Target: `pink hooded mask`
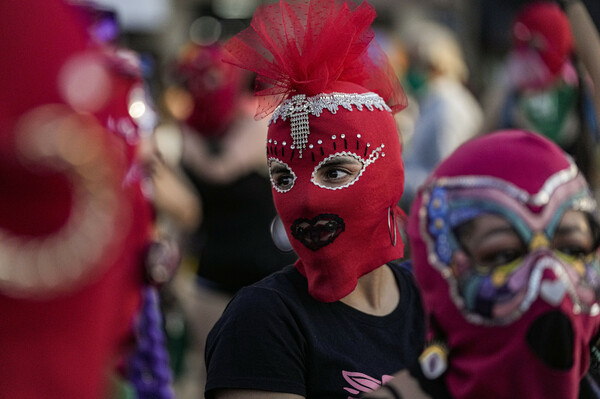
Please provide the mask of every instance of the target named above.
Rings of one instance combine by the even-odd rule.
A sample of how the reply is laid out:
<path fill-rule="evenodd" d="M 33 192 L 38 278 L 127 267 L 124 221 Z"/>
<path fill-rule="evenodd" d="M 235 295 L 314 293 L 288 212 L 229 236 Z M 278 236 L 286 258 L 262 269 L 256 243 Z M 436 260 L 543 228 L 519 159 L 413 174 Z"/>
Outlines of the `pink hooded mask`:
<path fill-rule="evenodd" d="M 493 133 L 471 140 L 458 149 L 436 169 L 422 188 L 414 203 L 408 225 L 408 233 L 414 259 L 414 272 L 421 291 L 429 325 L 429 339 L 441 342 L 447 351 L 447 368 L 440 368 L 432 356 L 422 356 L 421 363 L 424 374 L 432 379 L 442 378 L 453 398 L 577 398 L 581 380 L 587 371 L 590 359 L 590 343 L 597 334 L 600 321 L 598 300 L 600 291 L 600 268 L 595 245 L 593 252 L 580 259 L 566 257 L 550 245 L 565 211 L 574 210 L 587 214 L 593 227 L 597 226 L 596 204 L 585 181 L 571 160 L 551 141 L 539 135 L 523 131 L 514 130 Z M 481 270 L 459 242 L 456 232 L 458 227 L 479 216 L 492 214 L 506 219 L 528 250 L 525 255 L 491 270 Z"/>

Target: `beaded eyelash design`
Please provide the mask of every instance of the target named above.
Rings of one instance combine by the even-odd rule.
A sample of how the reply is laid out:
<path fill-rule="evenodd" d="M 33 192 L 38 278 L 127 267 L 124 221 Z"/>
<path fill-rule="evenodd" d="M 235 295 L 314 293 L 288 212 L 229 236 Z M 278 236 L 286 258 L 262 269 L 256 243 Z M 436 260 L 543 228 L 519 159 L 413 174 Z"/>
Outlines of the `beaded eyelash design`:
<path fill-rule="evenodd" d="M 311 182 L 321 188 L 332 190 L 337 190 L 345 188 L 354 184 L 360 178 L 367 166 L 375 162 L 380 157 L 385 157 L 385 152 L 383 152 L 385 145 L 383 143 L 372 151 L 366 159 L 368 151 L 371 147 L 371 143 L 367 143 L 364 147 L 364 155 L 362 156 L 354 152 L 344 150 L 330 155 L 317 164 L 311 176 Z M 327 187 L 316 182 L 315 177 L 318 170 L 321 167 L 328 161 L 335 157 L 344 155 L 350 156 L 356 159 L 363 165 L 358 176 L 349 183 L 339 187 Z M 275 161 L 283 165 L 292 175 L 292 183 L 290 187 L 286 189 L 282 189 L 278 187 L 270 173 L 270 180 L 273 187 L 278 193 L 286 193 L 292 189 L 297 178 L 297 176 L 288 164 L 277 157 L 278 155 L 285 156 L 285 148 L 287 148 L 287 142 L 283 140 L 279 153 L 277 149 L 278 141 L 269 139 L 267 144 L 274 144 L 267 146 L 268 165 Z M 339 138 L 344 140 L 344 148 L 348 149 L 349 145 L 348 140 L 345 134 L 341 134 Z M 290 156 L 290 161 L 294 158 L 295 148 L 293 144 L 288 147 L 291 151 Z M 332 143 L 334 150 L 337 148 L 336 140 L 338 135 L 332 135 Z M 360 150 L 360 141 L 361 135 L 357 134 L 356 150 Z M 324 155 L 323 147 L 320 147 L 320 154 Z M 322 145 L 323 141 L 319 139 L 316 144 Z M 308 147 L 312 150 L 315 146 L 311 143 Z M 314 163 L 315 160 L 314 151 L 311 155 Z"/>
<path fill-rule="evenodd" d="M 296 157 L 298 148 L 293 144 L 289 145 L 287 141 L 282 141 L 279 145 L 277 140 L 269 139 L 267 142 L 267 158 L 279 157 L 283 158 L 288 157 L 290 162 Z M 367 157 L 368 152 L 371 147 L 371 143 L 367 142 L 363 147 L 365 149 L 361 151 L 361 134 L 356 134 L 356 144 L 355 146 L 349 137 L 345 134 L 331 136 L 331 143 L 333 151 L 337 151 L 338 148 L 337 138 L 343 140 L 343 144 L 339 143 L 340 147 L 342 144 L 345 151 L 355 148 L 357 156 L 362 151 L 362 158 Z M 324 156 L 325 152 L 323 145 L 324 143 L 322 139 L 318 139 L 316 144 L 308 144 L 308 149 L 311 150 L 311 158 L 312 162 L 316 162 L 315 152 L 317 149 L 316 156 Z"/>

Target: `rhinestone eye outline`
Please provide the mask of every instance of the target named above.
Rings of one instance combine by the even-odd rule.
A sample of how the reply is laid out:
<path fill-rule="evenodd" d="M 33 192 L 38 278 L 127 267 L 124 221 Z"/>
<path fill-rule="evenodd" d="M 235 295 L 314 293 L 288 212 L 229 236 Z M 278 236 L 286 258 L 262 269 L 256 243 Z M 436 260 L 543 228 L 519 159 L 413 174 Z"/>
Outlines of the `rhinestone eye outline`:
<path fill-rule="evenodd" d="M 286 193 L 290 191 L 294 187 L 297 180 L 297 176 L 292 169 L 288 164 L 279 159 L 274 157 L 268 158 L 269 176 L 270 181 L 272 186 L 277 192 L 282 193 Z M 287 169 L 290 173 L 292 177 L 292 181 L 289 188 L 281 189 L 277 184 L 273 178 L 271 171 L 271 166 L 273 162 L 276 162 Z"/>

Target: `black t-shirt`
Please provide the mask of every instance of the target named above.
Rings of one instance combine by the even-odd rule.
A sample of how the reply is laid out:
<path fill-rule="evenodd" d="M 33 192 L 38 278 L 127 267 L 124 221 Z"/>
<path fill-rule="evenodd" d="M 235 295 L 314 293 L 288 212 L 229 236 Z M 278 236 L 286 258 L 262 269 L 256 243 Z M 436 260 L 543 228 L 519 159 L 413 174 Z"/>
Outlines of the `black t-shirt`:
<path fill-rule="evenodd" d="M 298 394 L 310 398 L 355 398 L 378 387 L 394 373 L 414 362 L 422 350 L 424 339 L 424 320 L 421 302 L 410 270 L 396 263 L 390 263 L 400 290 L 400 303 L 392 313 L 381 317 L 363 313 L 341 302 L 325 303 L 313 299 L 308 293 L 306 280 L 293 266 L 289 266 L 257 283 L 238 292 L 208 336 L 205 353 L 207 368 L 206 398 L 211 398 L 213 390 L 219 388 L 241 388 Z"/>

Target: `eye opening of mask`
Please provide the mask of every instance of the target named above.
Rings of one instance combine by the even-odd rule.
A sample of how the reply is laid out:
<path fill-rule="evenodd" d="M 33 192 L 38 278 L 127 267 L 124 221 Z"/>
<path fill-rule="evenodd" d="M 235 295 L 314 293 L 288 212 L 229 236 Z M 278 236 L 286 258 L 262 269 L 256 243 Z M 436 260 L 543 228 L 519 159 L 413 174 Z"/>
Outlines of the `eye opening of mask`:
<path fill-rule="evenodd" d="M 576 207 L 573 207 L 566 210 L 562 217 L 558 226 L 549 233 L 552 235 L 552 246 L 554 250 L 566 257 L 567 261 L 573 261 L 576 259 L 585 259 L 592 255 L 597 251 L 600 240 L 600 229 L 596 218 L 593 213 L 588 210 L 582 210 Z"/>
<path fill-rule="evenodd" d="M 458 247 L 468 256 L 476 269 L 480 269 L 485 271 L 492 270 L 498 267 L 509 264 L 523 257 L 527 251 L 527 247 L 522 237 L 512 225 L 501 215 L 493 213 L 483 213 L 475 217 L 464 221 L 452 229 L 453 234 L 456 239 Z"/>
<path fill-rule="evenodd" d="M 277 192 L 284 193 L 290 191 L 293 187 L 297 178 L 297 177 L 291 168 L 287 164 L 276 158 L 269 158 L 268 160 L 269 174 L 272 186 Z"/>
<path fill-rule="evenodd" d="M 458 247 L 468 256 L 476 267 L 487 269 L 492 269 L 496 267 L 509 264 L 524 256 L 530 251 L 529 247 L 534 244 L 525 242 L 524 236 L 518 233 L 517 229 L 502 215 L 491 213 L 484 213 L 473 218 L 463 221 L 451 230 L 456 238 Z M 597 250 L 600 244 L 600 225 L 595 216 L 588 212 L 582 212 L 588 222 L 592 238 L 592 245 L 586 244 L 587 239 L 582 239 L 581 229 L 566 226 L 564 237 L 557 232 L 545 244 L 550 248 L 567 255 L 580 257 L 592 254 Z"/>
<path fill-rule="evenodd" d="M 315 168 L 312 174 L 311 181 L 317 186 L 322 188 L 335 190 L 345 188 L 355 183 L 362 174 L 365 168 L 365 161 L 359 156 L 353 153 L 345 151 L 333 154 L 322 160 Z"/>
<path fill-rule="evenodd" d="M 593 251 L 597 251 L 599 249 L 600 245 L 600 223 L 597 216 L 592 214 L 586 211 L 586 215 L 588 219 L 593 239 Z"/>

